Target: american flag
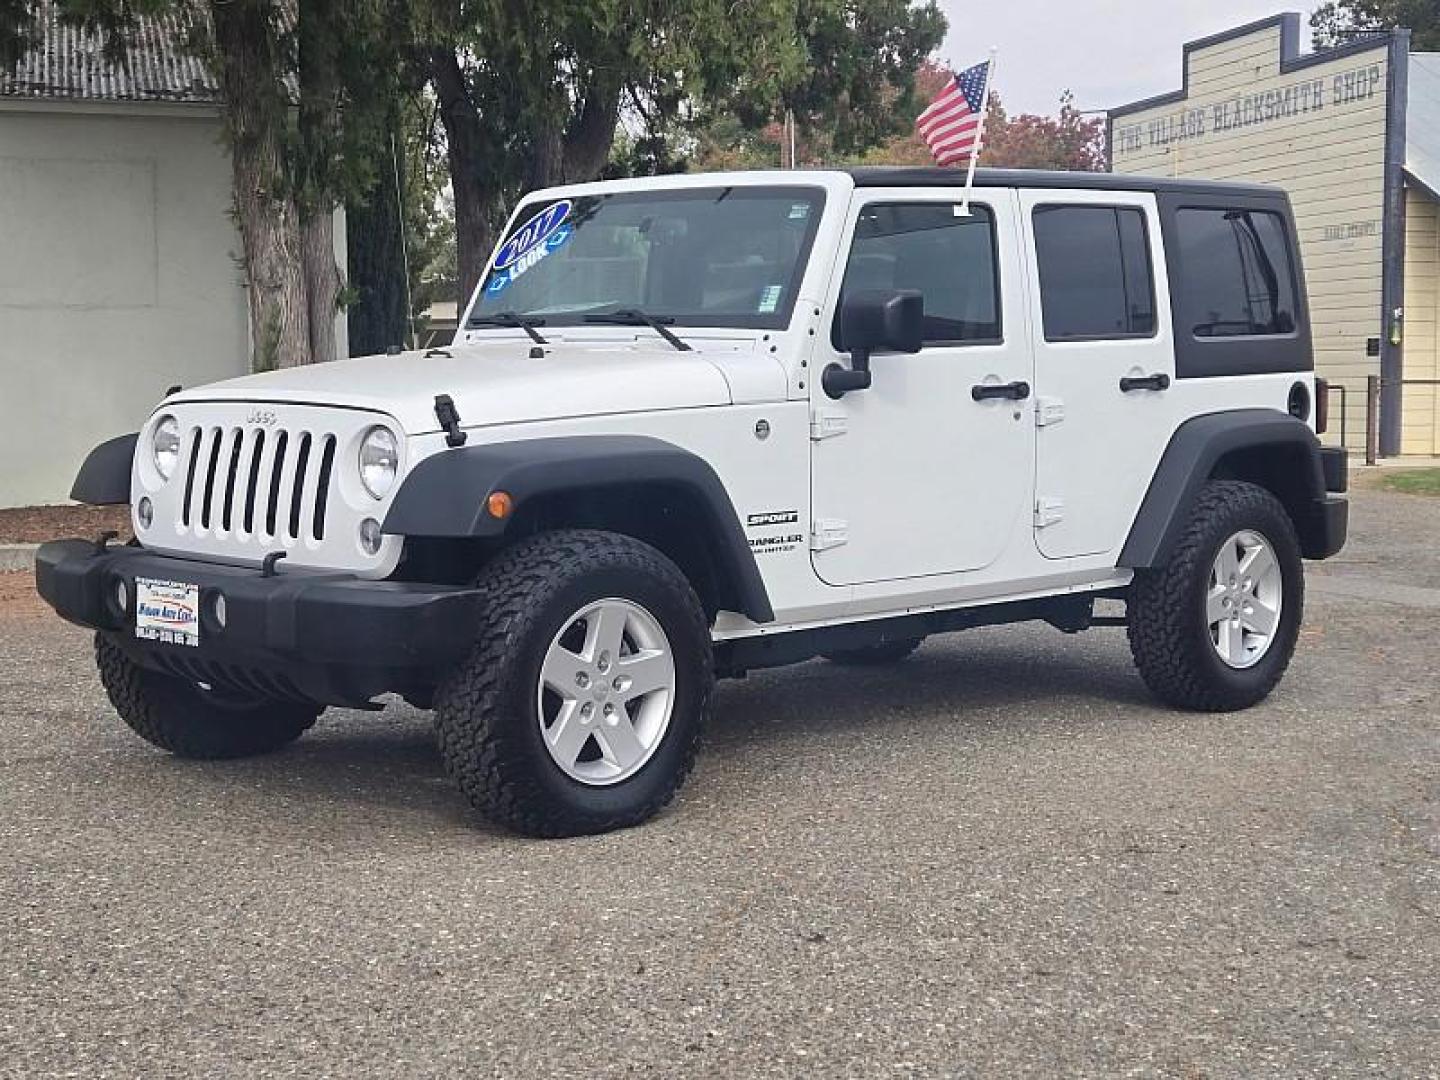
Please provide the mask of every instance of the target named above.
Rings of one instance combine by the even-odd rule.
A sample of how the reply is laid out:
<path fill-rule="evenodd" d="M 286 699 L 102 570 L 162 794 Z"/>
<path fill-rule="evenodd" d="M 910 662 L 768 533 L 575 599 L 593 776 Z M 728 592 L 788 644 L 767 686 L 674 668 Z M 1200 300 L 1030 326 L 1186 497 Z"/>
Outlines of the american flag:
<path fill-rule="evenodd" d="M 985 61 L 954 76 L 949 84 L 920 115 L 916 122 L 917 130 L 939 165 L 946 166 L 968 161 L 972 154 L 979 154 L 978 136 L 985 106 L 984 97 L 986 92 L 990 61 Z"/>

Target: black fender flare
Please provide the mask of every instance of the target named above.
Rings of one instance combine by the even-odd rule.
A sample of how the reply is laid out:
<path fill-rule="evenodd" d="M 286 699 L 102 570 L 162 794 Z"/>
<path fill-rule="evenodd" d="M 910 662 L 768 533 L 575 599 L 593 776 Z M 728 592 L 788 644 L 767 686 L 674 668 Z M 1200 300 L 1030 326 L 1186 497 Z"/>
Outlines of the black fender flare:
<path fill-rule="evenodd" d="M 1219 461 L 1236 451 L 1297 452 L 1306 465 L 1288 478 L 1291 498 L 1285 500 L 1301 534 L 1302 546 L 1310 546 L 1306 533 L 1311 506 L 1325 502 L 1326 487 L 1318 438 L 1305 422 L 1275 409 L 1254 408 L 1224 411 L 1196 416 L 1178 425 L 1161 458 L 1116 564 L 1121 567 L 1135 569 L 1160 567 L 1167 562 L 1200 487 L 1211 478 Z"/>
<path fill-rule="evenodd" d="M 772 622 L 775 614 L 739 518 L 721 479 L 701 457 L 655 437 L 623 435 L 587 435 L 538 438 L 451 449 L 424 459 L 404 478 L 382 525 L 385 534 L 440 538 L 499 537 L 511 522 L 491 516 L 486 507 L 489 494 L 501 490 L 511 495 L 517 513 L 535 497 L 614 486 L 655 485 L 681 489 L 694 498 L 706 514 L 720 568 L 734 589 L 741 612 L 756 622 Z"/>
<path fill-rule="evenodd" d="M 91 451 L 82 465 L 72 486 L 70 498 L 75 501 L 91 505 L 129 504 L 132 466 L 138 440 L 138 433 L 131 433 L 110 439 L 100 444 Z"/>

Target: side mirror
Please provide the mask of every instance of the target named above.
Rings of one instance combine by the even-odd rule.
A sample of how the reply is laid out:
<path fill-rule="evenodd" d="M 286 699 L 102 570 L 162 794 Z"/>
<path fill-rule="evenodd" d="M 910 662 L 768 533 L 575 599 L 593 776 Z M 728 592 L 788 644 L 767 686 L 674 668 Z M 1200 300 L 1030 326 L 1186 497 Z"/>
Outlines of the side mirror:
<path fill-rule="evenodd" d="M 917 290 L 871 290 L 857 292 L 843 297 L 840 313 L 840 347 L 851 353 L 851 367 L 847 369 L 838 364 L 829 364 L 822 376 L 822 387 L 831 398 L 838 399 L 851 390 L 866 389 L 872 384 L 869 363 L 872 353 L 884 351 L 910 353 L 918 352 L 923 344 L 924 315 L 923 294 Z"/>

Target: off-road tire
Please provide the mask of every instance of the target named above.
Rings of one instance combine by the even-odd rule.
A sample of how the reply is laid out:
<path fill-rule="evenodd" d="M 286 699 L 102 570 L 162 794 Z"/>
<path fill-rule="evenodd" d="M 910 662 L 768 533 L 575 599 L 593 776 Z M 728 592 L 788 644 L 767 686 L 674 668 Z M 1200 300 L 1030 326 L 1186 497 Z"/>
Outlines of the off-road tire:
<path fill-rule="evenodd" d="M 840 649 L 827 651 L 822 654 L 823 658 L 836 665 L 862 667 L 891 665 L 904 660 L 914 653 L 923 643 L 924 638 L 916 638 L 884 642 L 880 644 L 850 649 Z"/>
<path fill-rule="evenodd" d="M 489 820 L 524 834 L 541 837 L 585 835 L 636 825 L 652 817 L 671 801 L 693 766 L 699 739 L 712 711 L 714 669 L 708 621 L 700 601 L 682 572 L 658 550 L 627 536 L 577 528 L 537 534 L 503 552 L 485 566 L 475 582 L 487 598 L 469 656 L 442 683 L 435 701 L 435 725 L 445 767 L 472 806 Z M 644 606 L 662 625 L 673 655 L 676 677 L 674 708 L 661 742 L 636 774 L 609 786 L 590 786 L 564 774 L 544 746 L 535 696 L 545 652 L 565 621 L 586 604 L 602 598 L 622 598 Z"/>
<path fill-rule="evenodd" d="M 298 738 L 313 725 L 322 709 L 318 705 L 274 700 L 242 701 L 139 666 L 104 634 L 95 635 L 96 662 L 100 677 L 113 707 L 131 730 L 153 745 L 182 758 L 213 760 L 242 758 L 275 751 Z"/>
<path fill-rule="evenodd" d="M 1134 661 L 1151 692 L 1164 702 L 1185 709 L 1214 712 L 1241 710 L 1263 700 L 1280 680 L 1294 652 L 1303 613 L 1303 565 L 1294 526 L 1285 508 L 1271 492 L 1257 485 L 1239 481 L 1210 481 L 1200 490 L 1167 565 L 1157 569 L 1137 571 L 1128 596 L 1128 637 Z M 1275 637 L 1264 656 L 1250 668 L 1237 669 L 1224 664 L 1212 645 L 1205 617 L 1205 600 L 1212 564 L 1224 541 L 1243 529 L 1260 533 L 1273 548 L 1282 575 L 1281 614 Z"/>

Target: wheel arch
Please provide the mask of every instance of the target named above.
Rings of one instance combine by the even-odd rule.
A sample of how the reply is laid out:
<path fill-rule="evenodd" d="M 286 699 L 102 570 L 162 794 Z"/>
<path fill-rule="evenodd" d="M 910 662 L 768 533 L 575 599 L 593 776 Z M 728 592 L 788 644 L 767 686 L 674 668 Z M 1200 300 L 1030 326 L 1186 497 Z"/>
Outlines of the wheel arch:
<path fill-rule="evenodd" d="M 739 519 L 722 481 L 704 460 L 687 450 L 653 437 L 596 435 L 541 438 L 447 450 L 424 460 L 404 479 L 383 523 L 383 532 L 413 539 L 507 541 L 536 532 L 565 527 L 598 528 L 631 536 L 658 548 L 682 569 L 711 615 L 718 610 L 735 610 L 758 622 L 774 621 L 773 609 Z M 488 496 L 502 490 L 511 496 L 515 510 L 505 519 L 494 518 L 487 510 Z"/>
<path fill-rule="evenodd" d="M 139 433 L 130 433 L 113 438 L 101 443 L 90 452 L 78 472 L 70 493 L 71 500 L 91 505 L 107 505 L 128 504 L 131 496 L 131 470 L 138 441 Z"/>
<path fill-rule="evenodd" d="M 1326 487 L 1318 439 L 1307 424 L 1276 409 L 1243 409 L 1211 413 L 1189 419 L 1177 428 L 1163 453 L 1116 565 L 1134 569 L 1161 567 L 1168 561 L 1190 508 L 1204 483 L 1216 479 L 1243 480 L 1264 487 L 1276 496 L 1288 512 L 1308 558 L 1326 546 L 1313 508 L 1325 501 Z"/>

